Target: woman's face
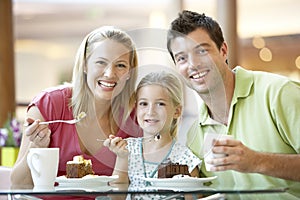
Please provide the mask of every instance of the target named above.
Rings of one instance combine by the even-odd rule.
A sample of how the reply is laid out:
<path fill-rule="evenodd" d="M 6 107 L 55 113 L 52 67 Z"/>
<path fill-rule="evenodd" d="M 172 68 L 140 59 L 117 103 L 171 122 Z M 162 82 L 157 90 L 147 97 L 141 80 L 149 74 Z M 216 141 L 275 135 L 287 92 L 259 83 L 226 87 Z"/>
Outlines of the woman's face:
<path fill-rule="evenodd" d="M 154 135 L 159 132 L 161 134 L 170 134 L 171 125 L 174 118 L 178 118 L 180 115 L 180 108 L 174 106 L 172 100 L 169 96 L 169 92 L 164 88 L 158 85 L 149 85 L 141 87 L 138 91 L 137 96 L 137 119 L 140 126 L 143 130 L 145 135 Z"/>
<path fill-rule="evenodd" d="M 87 66 L 85 70 L 87 74 L 87 83 L 89 88 L 94 95 L 95 99 L 103 100 L 110 100 L 121 92 L 126 82 L 129 78 L 130 64 L 130 54 L 128 49 L 122 44 L 112 40 L 107 39 L 100 42 L 95 43 L 93 47 L 94 48 L 90 56 L 87 61 Z"/>

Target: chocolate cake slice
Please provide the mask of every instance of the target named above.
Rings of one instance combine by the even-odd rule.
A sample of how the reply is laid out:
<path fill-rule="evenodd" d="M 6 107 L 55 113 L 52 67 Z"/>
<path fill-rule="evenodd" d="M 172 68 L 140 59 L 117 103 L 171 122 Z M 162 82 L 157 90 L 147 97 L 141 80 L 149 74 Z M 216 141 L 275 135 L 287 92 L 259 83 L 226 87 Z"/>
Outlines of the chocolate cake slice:
<path fill-rule="evenodd" d="M 159 165 L 158 170 L 158 178 L 171 178 L 175 175 L 179 175 L 180 174 L 185 175 L 189 175 L 190 177 L 190 174 L 188 170 L 188 166 L 187 165 L 183 165 L 178 163 L 171 163 L 171 161 L 167 161 L 169 162 L 162 163 Z"/>
<path fill-rule="evenodd" d="M 81 178 L 85 176 L 90 174 L 93 175 L 94 173 L 93 169 L 92 168 L 92 164 L 91 160 L 85 160 L 82 155 L 78 155 L 80 156 L 74 156 L 72 161 L 68 161 L 66 165 L 66 177 L 69 178 Z"/>

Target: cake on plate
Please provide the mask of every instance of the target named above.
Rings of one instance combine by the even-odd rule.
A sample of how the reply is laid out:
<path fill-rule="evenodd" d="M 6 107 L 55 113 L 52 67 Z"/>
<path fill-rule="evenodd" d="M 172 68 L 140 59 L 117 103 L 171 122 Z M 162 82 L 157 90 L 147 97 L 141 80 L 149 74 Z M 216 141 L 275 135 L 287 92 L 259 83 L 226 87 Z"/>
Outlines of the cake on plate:
<path fill-rule="evenodd" d="M 176 175 L 182 175 L 182 176 L 186 175 L 190 176 L 190 174 L 188 170 L 188 166 L 187 165 L 183 165 L 178 163 L 173 163 L 170 161 L 166 161 L 168 162 L 161 163 L 158 168 L 158 178 L 171 178 Z"/>
<path fill-rule="evenodd" d="M 74 156 L 72 161 L 68 161 L 66 164 L 66 177 L 69 178 L 81 178 L 87 175 L 93 175 L 94 173 L 93 169 L 92 168 L 92 163 L 90 159 L 83 159 L 85 158 L 81 155 L 77 155 L 79 156 Z"/>

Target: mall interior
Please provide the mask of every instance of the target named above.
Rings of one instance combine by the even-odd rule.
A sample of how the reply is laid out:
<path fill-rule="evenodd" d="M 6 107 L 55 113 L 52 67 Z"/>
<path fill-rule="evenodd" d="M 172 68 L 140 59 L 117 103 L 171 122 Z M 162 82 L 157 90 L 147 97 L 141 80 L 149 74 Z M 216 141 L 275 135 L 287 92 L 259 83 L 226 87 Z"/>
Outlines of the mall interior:
<path fill-rule="evenodd" d="M 107 25 L 115 26 L 125 30 L 135 38 L 138 46 L 139 60 L 139 65 L 156 64 L 169 66 L 173 65 L 166 50 L 164 35 L 168 28 L 170 23 L 180 11 L 185 9 L 200 12 L 212 17 L 219 22 L 224 31 L 225 39 L 229 44 L 229 63 L 232 68 L 239 65 L 247 69 L 271 72 L 288 77 L 295 80 L 300 80 L 300 14 L 298 10 L 300 6 L 300 0 L 285 0 L 283 4 L 281 0 L 183 0 L 155 0 L 149 1 L 141 0 L 10 0 L 0 0 L 0 54 L 1 58 L 0 67 L 0 128 L 12 114 L 22 122 L 25 115 L 26 107 L 33 97 L 43 89 L 71 81 L 72 69 L 77 48 L 85 35 L 92 30 L 100 26 Z"/>

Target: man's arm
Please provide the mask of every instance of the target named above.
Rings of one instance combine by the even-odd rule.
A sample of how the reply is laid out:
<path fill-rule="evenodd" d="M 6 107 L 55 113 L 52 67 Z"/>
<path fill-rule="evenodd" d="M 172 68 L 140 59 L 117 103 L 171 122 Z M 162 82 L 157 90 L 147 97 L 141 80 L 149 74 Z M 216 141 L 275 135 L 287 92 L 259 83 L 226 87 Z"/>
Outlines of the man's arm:
<path fill-rule="evenodd" d="M 250 149 L 237 140 L 220 140 L 216 142 L 212 152 L 216 153 L 224 153 L 228 155 L 227 157 L 221 158 L 212 159 L 210 163 L 214 165 L 219 165 L 212 168 L 213 171 L 235 170 L 240 172 L 247 173 L 258 173 L 279 178 L 296 181 L 300 181 L 300 175 L 299 171 L 300 167 L 300 154 L 288 154 L 270 153 L 260 152 L 254 151 Z"/>

